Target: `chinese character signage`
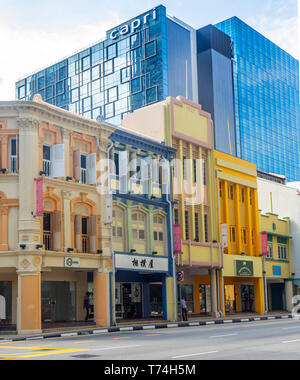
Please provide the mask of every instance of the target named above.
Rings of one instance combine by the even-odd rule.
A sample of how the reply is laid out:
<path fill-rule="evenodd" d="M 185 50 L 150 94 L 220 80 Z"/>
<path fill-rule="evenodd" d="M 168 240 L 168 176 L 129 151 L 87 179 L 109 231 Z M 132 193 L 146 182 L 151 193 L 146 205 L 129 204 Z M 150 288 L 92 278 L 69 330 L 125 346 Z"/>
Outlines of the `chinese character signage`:
<path fill-rule="evenodd" d="M 152 257 L 141 255 L 135 255 L 115 254 L 116 268 L 121 269 L 126 269 L 136 271 L 164 272 L 168 272 L 168 257 Z"/>
<path fill-rule="evenodd" d="M 262 254 L 265 256 L 269 255 L 268 254 L 268 234 L 266 233 L 261 233 L 261 238 L 262 250 Z"/>
<path fill-rule="evenodd" d="M 181 239 L 181 230 L 180 225 L 174 225 L 174 253 L 180 253 L 182 252 Z"/>
<path fill-rule="evenodd" d="M 43 215 L 43 178 L 40 178 L 36 180 L 36 215 L 39 216 Z"/>

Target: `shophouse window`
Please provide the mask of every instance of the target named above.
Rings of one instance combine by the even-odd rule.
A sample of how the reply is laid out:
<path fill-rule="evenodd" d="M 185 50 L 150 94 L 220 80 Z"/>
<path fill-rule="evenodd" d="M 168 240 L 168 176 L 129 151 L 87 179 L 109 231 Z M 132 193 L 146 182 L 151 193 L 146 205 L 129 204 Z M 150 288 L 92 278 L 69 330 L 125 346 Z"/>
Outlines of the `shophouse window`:
<path fill-rule="evenodd" d="M 223 195 L 223 185 L 221 181 L 219 181 L 219 195 L 221 199 Z"/>
<path fill-rule="evenodd" d="M 242 188 L 240 190 L 240 202 L 243 203 L 245 202 L 245 190 L 246 189 Z"/>
<path fill-rule="evenodd" d="M 18 146 L 17 147 L 18 142 L 17 141 L 17 137 L 12 137 L 14 138 L 10 138 L 9 147 L 9 158 L 10 156 L 9 163 L 9 169 L 10 173 L 17 173 L 18 167 L 18 150 L 17 152 Z"/>
<path fill-rule="evenodd" d="M 190 236 L 189 238 L 189 212 L 187 211 L 185 211 L 185 240 L 189 240 Z"/>
<path fill-rule="evenodd" d="M 113 233 L 113 244 L 114 250 L 121 252 L 125 252 L 125 227 L 124 214 L 124 210 L 120 207 L 116 207 L 113 211 L 112 227 Z"/>
<path fill-rule="evenodd" d="M 243 228 L 242 227 L 241 234 L 242 240 L 242 244 L 246 245 L 247 243 L 247 229 Z"/>
<path fill-rule="evenodd" d="M 205 235 L 205 242 L 208 242 L 209 241 L 208 230 L 208 215 L 206 214 L 204 215 L 204 219 Z"/>
<path fill-rule="evenodd" d="M 51 177 L 55 178 L 64 177 L 64 145 L 62 144 L 54 145 L 50 145 L 44 144 L 43 147 L 43 171 L 47 177 Z"/>
<path fill-rule="evenodd" d="M 267 258 L 273 258 L 273 245 L 272 243 L 268 243 L 268 251 Z"/>
<path fill-rule="evenodd" d="M 52 220 L 52 215 L 49 213 L 44 213 L 43 218 L 43 245 L 44 243 L 45 250 L 50 251 L 52 250 L 53 242 L 52 225 L 51 218 Z"/>
<path fill-rule="evenodd" d="M 75 215 L 75 244 L 77 252 L 82 253 L 96 253 L 96 217 L 92 216 L 90 217 L 82 215 Z"/>
<path fill-rule="evenodd" d="M 228 196 L 230 200 L 233 200 L 234 198 L 234 194 L 233 185 L 228 185 Z"/>
<path fill-rule="evenodd" d="M 199 240 L 199 214 L 197 213 L 195 213 L 195 241 L 198 242 L 199 242 L 200 238 Z"/>
<path fill-rule="evenodd" d="M 279 237 L 277 238 L 278 242 L 278 259 L 286 260 L 287 258 L 287 240 L 288 239 Z"/>
<path fill-rule="evenodd" d="M 154 247 L 154 251 L 158 252 L 160 254 L 165 254 L 165 233 L 166 235 L 165 228 L 165 217 L 161 215 L 157 214 L 158 215 L 154 215 L 153 219 Z"/>
<path fill-rule="evenodd" d="M 179 213 L 178 209 L 175 209 L 174 212 L 174 223 L 175 225 L 179 225 Z"/>
<path fill-rule="evenodd" d="M 202 163 L 203 167 L 203 185 L 206 185 L 207 181 L 206 180 L 206 161 L 203 159 Z"/>
<path fill-rule="evenodd" d="M 146 234 L 147 228 L 146 214 L 143 213 L 139 211 L 137 212 L 133 212 L 132 215 L 132 230 L 133 246 L 137 253 L 146 253 L 147 251 L 147 238 Z"/>
<path fill-rule="evenodd" d="M 230 241 L 233 243 L 237 242 L 236 241 L 236 228 L 232 226 L 230 228 Z"/>
<path fill-rule="evenodd" d="M 75 180 L 83 184 L 87 184 L 91 185 L 96 184 L 96 153 L 88 154 L 81 153 L 83 152 L 79 149 L 74 151 L 74 160 L 73 158 L 74 166 L 74 176 Z M 85 152 L 89 149 L 86 147 Z"/>

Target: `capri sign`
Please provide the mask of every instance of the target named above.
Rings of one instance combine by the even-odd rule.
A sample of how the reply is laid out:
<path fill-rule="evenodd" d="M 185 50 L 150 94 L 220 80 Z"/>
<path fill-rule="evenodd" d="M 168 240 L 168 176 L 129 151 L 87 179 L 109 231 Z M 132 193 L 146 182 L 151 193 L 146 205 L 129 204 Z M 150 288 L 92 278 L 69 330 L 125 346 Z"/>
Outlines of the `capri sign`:
<path fill-rule="evenodd" d="M 156 20 L 157 18 L 157 12 L 155 8 L 154 10 L 148 13 L 147 13 L 139 18 L 135 19 L 130 23 L 125 24 L 109 32 L 109 38 L 112 40 L 116 40 L 118 37 L 126 35 L 130 33 L 131 34 L 135 33 L 141 26 L 146 25 L 148 24 L 150 20 Z"/>
<path fill-rule="evenodd" d="M 247 261 L 237 260 L 236 263 L 236 276 L 241 277 L 253 277 L 254 273 L 253 261 Z"/>

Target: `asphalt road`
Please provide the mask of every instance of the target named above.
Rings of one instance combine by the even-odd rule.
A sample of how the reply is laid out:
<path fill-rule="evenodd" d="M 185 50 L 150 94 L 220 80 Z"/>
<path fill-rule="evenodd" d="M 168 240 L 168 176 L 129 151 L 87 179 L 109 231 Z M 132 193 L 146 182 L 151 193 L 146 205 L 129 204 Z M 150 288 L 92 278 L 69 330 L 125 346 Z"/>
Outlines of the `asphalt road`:
<path fill-rule="evenodd" d="M 143 360 L 176 361 L 180 362 L 188 360 L 198 361 L 203 360 L 300 360 L 300 321 L 291 320 L 275 321 L 267 321 L 247 323 L 184 328 L 175 328 L 118 333 L 80 336 L 65 336 L 61 338 L 15 342 L 0 341 L 0 360 L 123 360 Z"/>

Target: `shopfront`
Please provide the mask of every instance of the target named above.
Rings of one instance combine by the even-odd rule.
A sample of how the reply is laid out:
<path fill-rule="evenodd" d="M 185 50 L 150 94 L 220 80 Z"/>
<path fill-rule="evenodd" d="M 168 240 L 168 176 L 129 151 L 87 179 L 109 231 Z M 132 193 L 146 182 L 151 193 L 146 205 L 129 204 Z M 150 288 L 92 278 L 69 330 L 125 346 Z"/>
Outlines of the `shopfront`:
<path fill-rule="evenodd" d="M 167 308 L 166 301 L 167 296 L 166 281 L 166 274 L 168 270 L 168 258 L 164 257 L 157 257 L 142 255 L 130 255 L 117 253 L 116 257 L 116 316 L 117 320 L 135 319 L 154 318 L 154 317 L 166 319 Z"/>
<path fill-rule="evenodd" d="M 225 262 L 224 271 L 224 291 L 225 313 L 229 314 L 232 313 L 255 313 L 264 314 L 264 293 L 262 271 L 262 260 L 259 258 L 248 258 L 242 259 L 238 256 L 232 255 L 225 255 L 224 258 Z"/>
<path fill-rule="evenodd" d="M 65 322 L 76 321 L 76 282 L 43 281 L 42 282 L 42 322 Z"/>
<path fill-rule="evenodd" d="M 0 281 L 0 296 L 2 296 L 3 312 L 4 310 L 5 319 L 0 319 L 0 327 L 2 323 L 3 324 L 12 324 L 12 282 L 10 281 Z"/>

